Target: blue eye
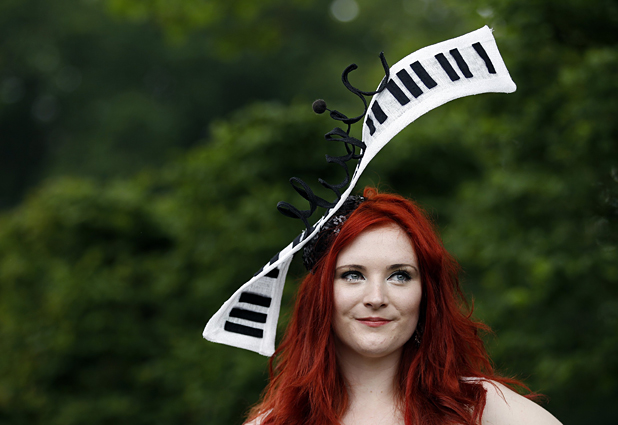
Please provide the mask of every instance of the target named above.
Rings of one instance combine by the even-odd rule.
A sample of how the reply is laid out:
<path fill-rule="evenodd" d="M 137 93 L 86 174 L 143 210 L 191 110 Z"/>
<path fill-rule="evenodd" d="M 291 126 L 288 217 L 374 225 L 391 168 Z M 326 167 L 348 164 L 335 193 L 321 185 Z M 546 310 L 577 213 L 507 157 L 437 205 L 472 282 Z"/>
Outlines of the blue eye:
<path fill-rule="evenodd" d="M 353 281 L 362 280 L 363 276 L 360 272 L 356 271 L 346 271 L 348 272 L 344 272 L 341 276 L 341 279 L 343 279 L 347 281 Z"/>
<path fill-rule="evenodd" d="M 398 271 L 394 272 L 389 278 L 389 280 L 393 280 L 397 282 L 406 282 L 412 279 L 409 273 L 405 271 L 401 270 Z"/>

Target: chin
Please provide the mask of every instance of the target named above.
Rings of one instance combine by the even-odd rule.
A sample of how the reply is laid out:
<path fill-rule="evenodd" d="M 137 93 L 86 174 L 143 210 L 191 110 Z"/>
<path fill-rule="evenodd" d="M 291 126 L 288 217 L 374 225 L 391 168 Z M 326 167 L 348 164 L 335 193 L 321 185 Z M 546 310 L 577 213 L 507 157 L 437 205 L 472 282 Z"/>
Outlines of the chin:
<path fill-rule="evenodd" d="M 358 356 L 367 358 L 376 359 L 392 356 L 394 354 L 400 355 L 404 345 L 405 341 L 400 344 L 395 344 L 391 341 L 367 341 L 360 343 L 358 342 L 349 344 L 344 341 L 338 340 L 336 345 L 338 353 L 345 356 Z"/>

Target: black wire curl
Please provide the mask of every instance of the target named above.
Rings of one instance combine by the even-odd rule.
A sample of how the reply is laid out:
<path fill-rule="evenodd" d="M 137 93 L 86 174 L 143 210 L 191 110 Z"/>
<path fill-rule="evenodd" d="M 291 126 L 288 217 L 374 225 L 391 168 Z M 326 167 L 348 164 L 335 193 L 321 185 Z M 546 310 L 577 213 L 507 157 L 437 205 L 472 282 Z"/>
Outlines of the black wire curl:
<path fill-rule="evenodd" d="M 377 90 L 373 91 L 363 91 L 353 86 L 349 81 L 349 74 L 359 67 L 355 64 L 348 65 L 342 74 L 342 81 L 345 87 L 362 100 L 364 107 L 363 114 L 351 118 L 336 110 L 330 110 L 324 107 L 330 113 L 330 117 L 347 125 L 347 131 L 337 126 L 323 137 L 328 141 L 344 142 L 347 154 L 340 156 L 334 156 L 326 155 L 326 162 L 337 164 L 342 167 L 346 175 L 345 179 L 337 184 L 330 184 L 319 177 L 318 182 L 324 187 L 332 191 L 336 197 L 336 201 L 330 202 L 316 195 L 302 179 L 295 177 L 290 178 L 290 183 L 300 196 L 309 201 L 309 210 L 300 210 L 287 202 L 282 201 L 277 204 L 277 209 L 285 216 L 301 220 L 307 229 L 303 236 L 307 236 L 313 232 L 313 227 L 309 223 L 309 219 L 318 207 L 329 209 L 334 207 L 340 200 L 343 192 L 350 182 L 350 174 L 347 164 L 349 160 L 361 160 L 366 149 L 365 143 L 358 139 L 350 136 L 351 125 L 363 119 L 368 110 L 367 96 L 372 96 L 383 91 L 390 77 L 390 70 L 383 52 L 379 55 L 385 74 Z M 356 153 L 356 148 L 359 148 L 359 153 Z"/>

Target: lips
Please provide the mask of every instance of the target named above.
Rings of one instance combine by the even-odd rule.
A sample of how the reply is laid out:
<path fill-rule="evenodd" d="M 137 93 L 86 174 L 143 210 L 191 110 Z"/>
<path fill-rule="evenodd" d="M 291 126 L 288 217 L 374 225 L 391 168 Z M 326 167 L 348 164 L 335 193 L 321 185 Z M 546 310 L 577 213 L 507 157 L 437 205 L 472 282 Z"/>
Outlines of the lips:
<path fill-rule="evenodd" d="M 372 327 L 378 327 L 383 326 L 391 322 L 391 320 L 379 317 L 364 317 L 366 318 L 361 318 L 355 319 L 359 322 L 367 326 Z"/>

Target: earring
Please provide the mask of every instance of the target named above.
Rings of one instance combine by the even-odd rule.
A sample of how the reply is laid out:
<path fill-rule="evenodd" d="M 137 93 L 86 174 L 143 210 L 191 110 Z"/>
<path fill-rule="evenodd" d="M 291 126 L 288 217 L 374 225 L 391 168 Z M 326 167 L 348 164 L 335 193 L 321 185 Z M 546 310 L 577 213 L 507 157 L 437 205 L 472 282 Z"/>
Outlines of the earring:
<path fill-rule="evenodd" d="M 420 348 L 421 340 L 419 333 L 416 331 L 415 331 L 413 336 L 415 345 Z"/>
<path fill-rule="evenodd" d="M 420 347 L 421 342 L 423 334 L 424 334 L 424 325 L 420 323 L 417 323 L 417 326 L 414 332 L 413 336 L 414 342 L 417 347 Z"/>

